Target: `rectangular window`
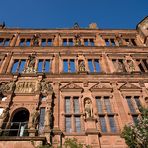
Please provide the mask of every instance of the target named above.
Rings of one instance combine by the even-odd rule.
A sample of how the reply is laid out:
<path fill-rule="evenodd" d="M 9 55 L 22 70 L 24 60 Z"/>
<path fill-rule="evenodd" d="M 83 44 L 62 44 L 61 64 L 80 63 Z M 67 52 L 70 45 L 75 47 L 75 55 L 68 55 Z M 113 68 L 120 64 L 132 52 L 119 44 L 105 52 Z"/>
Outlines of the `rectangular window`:
<path fill-rule="evenodd" d="M 13 73 L 17 72 L 17 69 L 19 61 L 18 59 L 15 59 L 12 67 L 11 72 Z"/>
<path fill-rule="evenodd" d="M 76 132 L 81 132 L 81 126 L 80 117 L 75 117 L 75 122 Z"/>
<path fill-rule="evenodd" d="M 105 96 L 104 99 L 104 101 L 107 113 L 112 113 L 110 101 L 108 96 Z"/>
<path fill-rule="evenodd" d="M 40 134 L 43 133 L 44 129 L 44 125 L 45 113 L 45 108 L 41 108 L 40 111 L 39 124 L 39 132 Z"/>
<path fill-rule="evenodd" d="M 75 66 L 75 62 L 74 59 L 70 59 L 70 71 L 72 72 L 76 72 Z"/>
<path fill-rule="evenodd" d="M 68 72 L 68 61 L 69 60 L 65 59 L 63 61 L 63 70 L 64 72 Z"/>
<path fill-rule="evenodd" d="M 127 103 L 131 113 L 136 113 L 136 111 L 133 105 L 131 98 L 131 96 L 126 96 Z"/>
<path fill-rule="evenodd" d="M 45 72 L 49 72 L 50 70 L 50 60 L 45 60 L 45 67 L 44 65 Z"/>
<path fill-rule="evenodd" d="M 26 46 L 30 46 L 31 39 L 27 39 L 26 42 Z"/>
<path fill-rule="evenodd" d="M 136 125 L 138 121 L 138 115 L 132 115 L 132 116 L 133 121 Z"/>
<path fill-rule="evenodd" d="M 106 125 L 105 116 L 99 116 L 100 124 L 102 133 L 103 132 L 107 132 L 107 129 Z"/>
<path fill-rule="evenodd" d="M 94 63 L 96 70 L 96 72 L 101 72 L 101 69 L 100 64 L 98 59 L 96 59 L 95 58 Z"/>
<path fill-rule="evenodd" d="M 40 59 L 38 63 L 38 72 L 43 72 L 42 68 L 43 66 L 43 60 Z"/>
<path fill-rule="evenodd" d="M 67 46 L 67 39 L 63 39 L 63 44 L 61 45 L 66 46 Z"/>
<path fill-rule="evenodd" d="M 47 42 L 48 46 L 52 46 L 52 39 L 48 39 Z"/>
<path fill-rule="evenodd" d="M 106 46 L 110 46 L 110 44 L 109 39 L 105 39 Z"/>
<path fill-rule="evenodd" d="M 41 42 L 41 46 L 44 46 L 42 47 L 46 46 L 46 39 L 42 39 Z"/>
<path fill-rule="evenodd" d="M 70 113 L 70 97 L 65 97 L 65 111 L 66 113 Z"/>
<path fill-rule="evenodd" d="M 101 99 L 101 97 L 96 97 L 96 101 L 98 110 L 98 113 L 103 113 L 103 109 Z"/>
<path fill-rule="evenodd" d="M 134 96 L 134 99 L 138 108 L 142 107 L 141 106 L 141 105 L 140 101 L 139 96 Z"/>
<path fill-rule="evenodd" d="M 22 73 L 25 67 L 26 61 L 27 60 L 21 60 L 20 66 L 19 69 L 19 73 Z"/>
<path fill-rule="evenodd" d="M 94 68 L 92 59 L 88 59 L 88 64 L 90 72 L 94 72 Z"/>
<path fill-rule="evenodd" d="M 4 46 L 9 46 L 10 42 L 10 39 L 5 39 L 5 43 Z"/>
<path fill-rule="evenodd" d="M 74 106 L 74 113 L 79 113 L 79 97 L 75 97 L 73 98 Z"/>
<path fill-rule="evenodd" d="M 0 46 L 3 46 L 4 42 L 4 39 L 2 38 L 0 38 Z"/>
<path fill-rule="evenodd" d="M 116 132 L 116 126 L 115 121 L 113 116 L 109 116 L 108 119 L 109 117 L 109 121 L 111 132 Z"/>
<path fill-rule="evenodd" d="M 71 117 L 65 117 L 65 121 L 66 123 L 65 126 L 66 124 L 65 130 L 66 128 L 66 132 L 71 133 L 72 132 L 71 129 Z"/>

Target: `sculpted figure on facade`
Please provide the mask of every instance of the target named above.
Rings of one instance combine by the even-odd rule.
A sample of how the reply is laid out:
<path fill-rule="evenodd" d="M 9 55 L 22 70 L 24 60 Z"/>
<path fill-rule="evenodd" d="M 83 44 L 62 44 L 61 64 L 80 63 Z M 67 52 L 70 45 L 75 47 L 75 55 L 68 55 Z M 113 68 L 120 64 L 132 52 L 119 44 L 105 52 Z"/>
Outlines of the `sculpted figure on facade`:
<path fill-rule="evenodd" d="M 93 117 L 93 112 L 92 103 L 90 99 L 88 98 L 87 98 L 84 103 L 85 117 L 86 119 L 89 118 Z"/>
<path fill-rule="evenodd" d="M 40 111 L 36 110 L 32 113 L 31 118 L 32 116 L 31 127 L 32 128 L 36 128 L 38 123 L 39 123 L 39 112 Z"/>
<path fill-rule="evenodd" d="M 80 60 L 82 61 L 79 61 L 79 72 L 85 72 L 86 70 L 85 69 L 85 65 L 84 60 Z"/>
<path fill-rule="evenodd" d="M 75 46 L 80 46 L 81 44 L 80 35 L 76 34 L 75 37 Z"/>
<path fill-rule="evenodd" d="M 39 46 L 39 35 L 35 34 L 33 37 L 32 42 L 33 40 L 33 46 Z"/>
<path fill-rule="evenodd" d="M 23 71 L 23 73 L 36 73 L 35 66 L 35 55 L 31 54 L 33 55 L 29 55 L 28 61 L 28 65 Z"/>
<path fill-rule="evenodd" d="M 0 87 L 0 91 L 1 93 L 4 92 L 8 92 L 6 93 L 10 92 L 14 91 L 14 90 L 16 86 L 15 82 L 13 81 L 6 83 L 5 82 L 1 83 Z"/>
<path fill-rule="evenodd" d="M 136 71 L 135 70 L 134 64 L 132 60 L 128 60 L 127 62 L 129 69 L 130 72 Z"/>
<path fill-rule="evenodd" d="M 48 93 L 48 92 L 53 90 L 51 84 L 50 83 L 45 81 L 44 79 L 42 82 L 41 80 L 41 92 L 44 93 Z"/>
<path fill-rule="evenodd" d="M 5 108 L 7 109 L 4 109 L 0 117 L 0 128 L 2 128 L 3 122 L 4 122 L 8 119 L 9 115 L 9 108 Z"/>
<path fill-rule="evenodd" d="M 120 72 L 125 72 L 125 68 L 124 64 L 120 61 L 118 61 L 117 66 L 117 71 Z"/>

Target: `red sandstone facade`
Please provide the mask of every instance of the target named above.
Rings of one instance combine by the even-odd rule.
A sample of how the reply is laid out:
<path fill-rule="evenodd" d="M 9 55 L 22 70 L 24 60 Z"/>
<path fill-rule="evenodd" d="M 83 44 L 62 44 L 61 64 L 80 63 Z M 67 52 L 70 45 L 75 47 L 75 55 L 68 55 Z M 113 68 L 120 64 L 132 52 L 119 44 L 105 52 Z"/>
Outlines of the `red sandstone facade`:
<path fill-rule="evenodd" d="M 0 27 L 0 118 L 0 148 L 9 147 L 18 147 L 29 148 L 47 143 L 51 143 L 55 147 L 63 145 L 65 138 L 77 138 L 79 142 L 97 148 L 125 148 L 127 147 L 124 141 L 120 136 L 121 131 L 125 124 L 135 122 L 140 113 L 139 108 L 141 106 L 147 107 L 148 99 L 148 17 L 138 24 L 136 30 L 106 30 L 98 29 L 96 24 L 90 24 L 89 28 L 85 29 L 81 28 L 76 23 L 72 29 L 29 29 L 7 28 L 2 25 Z"/>

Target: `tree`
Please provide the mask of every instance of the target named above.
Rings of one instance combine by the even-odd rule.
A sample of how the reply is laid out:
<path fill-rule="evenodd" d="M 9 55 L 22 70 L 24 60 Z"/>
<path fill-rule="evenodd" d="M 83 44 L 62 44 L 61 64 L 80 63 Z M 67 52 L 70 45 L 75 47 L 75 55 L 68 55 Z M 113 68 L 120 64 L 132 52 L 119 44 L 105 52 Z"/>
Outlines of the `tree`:
<path fill-rule="evenodd" d="M 142 115 L 138 118 L 136 123 L 134 124 L 132 123 L 128 125 L 125 125 L 125 126 L 122 132 L 121 137 L 125 139 L 126 144 L 131 148 L 148 148 L 148 108 L 142 108 L 141 110 L 140 108 L 141 114 Z"/>

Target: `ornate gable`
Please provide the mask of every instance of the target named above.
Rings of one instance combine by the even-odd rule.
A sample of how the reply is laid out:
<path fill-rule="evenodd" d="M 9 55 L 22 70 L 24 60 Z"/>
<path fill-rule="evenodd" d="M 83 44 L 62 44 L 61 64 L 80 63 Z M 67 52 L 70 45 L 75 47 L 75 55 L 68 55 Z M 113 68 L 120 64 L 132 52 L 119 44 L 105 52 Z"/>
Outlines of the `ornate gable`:
<path fill-rule="evenodd" d="M 112 86 L 111 88 L 110 84 L 104 83 L 98 83 L 96 84 L 90 88 L 90 91 L 93 91 L 91 92 L 96 91 L 108 91 L 106 90 L 111 91 L 112 91 Z"/>
<path fill-rule="evenodd" d="M 142 89 L 134 84 L 130 83 L 126 83 L 124 84 L 118 89 L 123 90 L 140 90 Z"/>
<path fill-rule="evenodd" d="M 83 90 L 83 88 L 76 84 L 72 82 L 67 84 L 61 88 L 61 91 L 75 91 L 82 92 Z"/>

